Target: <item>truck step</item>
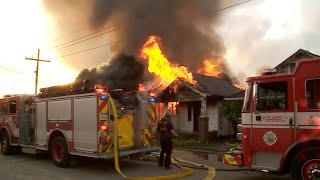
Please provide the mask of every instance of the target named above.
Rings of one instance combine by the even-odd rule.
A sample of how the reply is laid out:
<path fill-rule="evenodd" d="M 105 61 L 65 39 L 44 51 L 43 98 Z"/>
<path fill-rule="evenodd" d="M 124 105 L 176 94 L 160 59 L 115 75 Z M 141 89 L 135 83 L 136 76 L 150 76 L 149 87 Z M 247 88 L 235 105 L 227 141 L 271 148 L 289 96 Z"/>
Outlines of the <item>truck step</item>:
<path fill-rule="evenodd" d="M 22 150 L 23 153 L 32 154 L 40 154 L 41 151 L 34 148 L 36 147 L 32 146 L 22 146 L 21 152 Z"/>

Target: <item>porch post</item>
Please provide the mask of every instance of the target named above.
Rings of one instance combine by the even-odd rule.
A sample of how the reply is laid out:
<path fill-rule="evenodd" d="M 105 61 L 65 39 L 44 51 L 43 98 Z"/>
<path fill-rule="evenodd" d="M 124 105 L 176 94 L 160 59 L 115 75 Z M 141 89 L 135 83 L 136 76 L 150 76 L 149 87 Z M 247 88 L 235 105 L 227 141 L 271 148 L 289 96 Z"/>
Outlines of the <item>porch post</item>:
<path fill-rule="evenodd" d="M 201 101 L 201 114 L 200 112 L 201 116 L 206 117 L 207 113 L 207 104 L 206 97 L 203 97 Z"/>
<path fill-rule="evenodd" d="M 198 119 L 199 123 L 199 139 L 202 141 L 208 141 L 208 137 L 209 131 L 208 133 L 209 127 L 209 118 L 207 116 L 207 100 L 206 96 L 204 96 L 201 101 L 201 117 L 200 115 Z"/>

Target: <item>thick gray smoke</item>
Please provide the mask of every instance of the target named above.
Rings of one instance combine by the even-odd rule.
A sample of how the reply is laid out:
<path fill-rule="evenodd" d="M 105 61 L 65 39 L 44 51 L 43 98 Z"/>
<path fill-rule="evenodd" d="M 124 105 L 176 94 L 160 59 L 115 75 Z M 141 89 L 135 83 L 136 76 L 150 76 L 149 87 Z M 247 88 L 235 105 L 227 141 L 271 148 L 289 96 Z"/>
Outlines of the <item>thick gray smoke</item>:
<path fill-rule="evenodd" d="M 122 89 L 126 91 L 129 91 L 138 89 L 138 83 L 142 83 L 142 79 L 144 70 L 144 65 L 136 60 L 134 56 L 125 55 L 123 54 L 119 54 L 110 60 L 105 64 L 103 64 L 95 68 L 90 69 L 83 69 L 80 73 L 76 79 L 76 81 L 82 81 L 88 79 L 92 86 L 99 83 L 103 85 L 107 85 L 108 88 L 113 89 Z"/>
<path fill-rule="evenodd" d="M 221 63 L 226 51 L 222 38 L 214 31 L 214 26 L 219 20 L 218 14 L 209 14 L 213 11 L 219 9 L 219 1 L 205 0 L 132 0 L 128 1 L 112 0 L 57 0 L 53 1 L 44 1 L 45 7 L 51 12 L 60 17 L 76 18 L 80 22 L 88 25 L 91 29 L 96 30 L 116 24 L 113 28 L 118 29 L 110 33 L 114 41 L 122 41 L 111 47 L 112 53 L 117 54 L 122 53 L 131 54 L 137 57 L 143 45 L 150 35 L 156 35 L 161 37 L 162 42 L 161 47 L 165 55 L 169 58 L 171 62 L 188 67 L 190 71 L 196 72 L 202 65 L 203 59 L 210 59 L 214 62 L 217 60 L 226 74 L 229 74 L 228 66 L 225 62 Z"/>

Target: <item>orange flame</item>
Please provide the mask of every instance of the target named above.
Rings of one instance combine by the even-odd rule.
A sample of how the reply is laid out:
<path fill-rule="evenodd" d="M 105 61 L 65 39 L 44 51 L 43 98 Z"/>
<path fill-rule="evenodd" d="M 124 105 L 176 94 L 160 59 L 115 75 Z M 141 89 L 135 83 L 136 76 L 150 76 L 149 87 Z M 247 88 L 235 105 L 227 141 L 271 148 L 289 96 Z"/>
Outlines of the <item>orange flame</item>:
<path fill-rule="evenodd" d="M 179 102 L 169 102 L 168 104 L 168 108 L 171 114 L 173 115 L 177 115 L 177 107 L 179 104 Z"/>
<path fill-rule="evenodd" d="M 242 86 L 238 84 L 234 83 L 233 85 L 239 89 L 244 90 L 245 90 L 245 87 Z"/>
<path fill-rule="evenodd" d="M 141 53 L 141 57 L 148 60 L 148 71 L 155 74 L 161 78 L 161 84 L 167 85 L 174 81 L 175 79 L 179 77 L 183 78 L 187 80 L 192 84 L 196 84 L 196 82 L 193 78 L 192 73 L 188 71 L 188 69 L 184 66 L 179 66 L 175 64 L 170 64 L 169 60 L 167 58 L 162 52 L 159 46 L 160 40 L 161 40 L 159 37 L 155 36 L 150 36 L 148 40 L 144 45 Z"/>
<path fill-rule="evenodd" d="M 220 77 L 222 72 L 221 67 L 217 64 L 216 64 L 209 60 L 204 60 L 203 62 L 203 66 L 202 68 L 198 70 L 198 74 L 199 73 L 209 76 L 218 77 L 218 78 Z"/>
<path fill-rule="evenodd" d="M 139 91 L 145 91 L 146 89 L 146 88 L 143 84 L 139 84 Z"/>

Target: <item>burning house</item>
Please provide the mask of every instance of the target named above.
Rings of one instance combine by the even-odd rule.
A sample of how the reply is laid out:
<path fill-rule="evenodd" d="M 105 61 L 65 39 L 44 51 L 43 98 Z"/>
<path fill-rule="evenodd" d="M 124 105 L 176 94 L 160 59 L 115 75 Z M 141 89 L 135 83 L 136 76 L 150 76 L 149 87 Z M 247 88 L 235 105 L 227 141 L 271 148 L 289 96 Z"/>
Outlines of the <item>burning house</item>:
<path fill-rule="evenodd" d="M 240 90 L 231 83 L 223 79 L 218 78 L 195 73 L 193 73 L 194 80 L 198 83 L 194 85 L 187 81 L 181 78 L 177 78 L 158 95 L 156 99 L 157 103 L 164 103 L 174 116 L 173 116 L 172 120 L 176 130 L 186 133 L 197 133 L 201 134 L 205 127 L 209 131 L 217 131 L 219 135 L 233 135 L 232 127 L 229 121 L 224 118 L 223 114 L 222 103 L 225 97 L 227 97 L 240 91 Z M 201 124 L 201 118 L 198 117 L 203 117 L 208 120 Z"/>

